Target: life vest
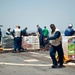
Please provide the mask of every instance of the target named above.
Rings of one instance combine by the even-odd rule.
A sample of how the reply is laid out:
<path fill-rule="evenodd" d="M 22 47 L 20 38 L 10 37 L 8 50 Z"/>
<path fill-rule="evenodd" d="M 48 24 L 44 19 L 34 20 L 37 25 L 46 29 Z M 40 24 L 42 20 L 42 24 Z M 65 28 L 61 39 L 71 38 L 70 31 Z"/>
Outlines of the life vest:
<path fill-rule="evenodd" d="M 6 31 L 6 34 L 8 35 L 12 34 L 8 31 Z"/>
<path fill-rule="evenodd" d="M 51 40 L 51 45 L 56 46 L 60 45 L 62 41 L 62 37 L 60 33 L 60 36 L 54 40 Z M 52 34 L 51 32 L 51 36 L 54 36 L 57 31 L 61 32 L 57 29 L 55 29 L 55 30 Z"/>
<path fill-rule="evenodd" d="M 21 29 L 15 28 L 14 31 L 14 37 L 20 37 L 21 35 Z"/>

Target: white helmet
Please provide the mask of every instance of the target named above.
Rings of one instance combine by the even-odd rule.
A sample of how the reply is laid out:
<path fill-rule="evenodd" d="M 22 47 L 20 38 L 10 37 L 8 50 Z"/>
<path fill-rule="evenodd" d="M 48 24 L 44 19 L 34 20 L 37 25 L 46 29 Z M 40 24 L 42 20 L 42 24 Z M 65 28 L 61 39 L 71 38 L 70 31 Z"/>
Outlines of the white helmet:
<path fill-rule="evenodd" d="M 69 24 L 68 27 L 73 27 L 73 25 L 71 24 Z"/>

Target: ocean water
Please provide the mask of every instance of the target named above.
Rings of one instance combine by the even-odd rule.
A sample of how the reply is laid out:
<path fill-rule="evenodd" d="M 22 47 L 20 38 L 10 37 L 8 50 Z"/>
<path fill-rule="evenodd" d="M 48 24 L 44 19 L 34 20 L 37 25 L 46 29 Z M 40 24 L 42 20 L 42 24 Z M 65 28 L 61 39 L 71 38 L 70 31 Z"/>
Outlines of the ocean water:
<path fill-rule="evenodd" d="M 2 31 L 2 35 L 6 35 L 6 31 Z M 37 32 L 35 31 L 28 31 L 28 33 Z M 64 34 L 64 30 L 60 30 L 62 34 Z"/>
<path fill-rule="evenodd" d="M 6 35 L 6 31 L 2 31 L 2 35 Z M 35 32 L 37 31 L 26 31 L 29 33 Z"/>

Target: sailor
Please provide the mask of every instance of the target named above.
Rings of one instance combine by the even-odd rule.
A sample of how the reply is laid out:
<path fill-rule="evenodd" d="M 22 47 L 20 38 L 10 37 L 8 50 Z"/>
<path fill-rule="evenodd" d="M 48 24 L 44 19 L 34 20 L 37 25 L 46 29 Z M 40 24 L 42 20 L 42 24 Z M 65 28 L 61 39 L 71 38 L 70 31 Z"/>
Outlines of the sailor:
<path fill-rule="evenodd" d="M 21 40 L 22 32 L 20 28 L 20 26 L 15 26 L 17 27 L 13 30 L 12 34 L 14 38 L 14 51 L 12 52 L 16 52 L 18 48 L 18 52 L 22 51 L 21 50 Z"/>

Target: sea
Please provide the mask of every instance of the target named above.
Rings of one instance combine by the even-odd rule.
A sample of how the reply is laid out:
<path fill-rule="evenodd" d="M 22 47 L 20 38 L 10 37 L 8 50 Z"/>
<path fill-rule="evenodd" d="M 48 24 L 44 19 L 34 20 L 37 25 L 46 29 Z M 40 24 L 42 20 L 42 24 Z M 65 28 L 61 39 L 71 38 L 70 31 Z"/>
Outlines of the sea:
<path fill-rule="evenodd" d="M 2 32 L 2 36 L 6 35 L 6 31 L 4 29 Z M 31 33 L 35 32 L 36 34 L 36 31 L 28 31 L 26 32 Z M 64 34 L 64 30 L 60 30 L 62 34 L 63 36 Z"/>

